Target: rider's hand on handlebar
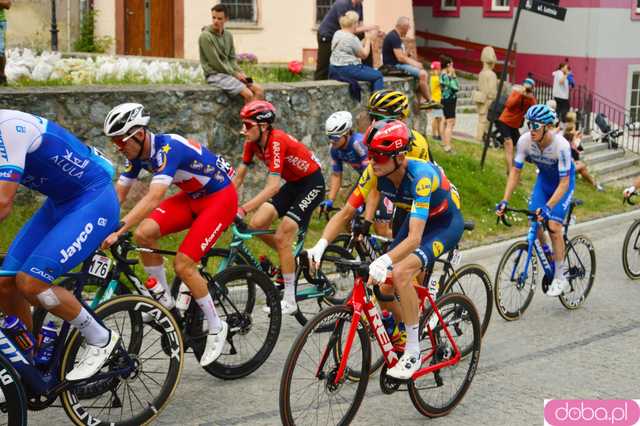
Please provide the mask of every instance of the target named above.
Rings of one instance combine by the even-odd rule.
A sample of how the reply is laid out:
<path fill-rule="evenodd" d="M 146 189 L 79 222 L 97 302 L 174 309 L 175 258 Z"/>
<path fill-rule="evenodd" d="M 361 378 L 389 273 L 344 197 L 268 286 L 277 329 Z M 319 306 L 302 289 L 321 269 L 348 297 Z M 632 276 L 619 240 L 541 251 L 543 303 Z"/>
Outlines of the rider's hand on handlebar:
<path fill-rule="evenodd" d="M 307 250 L 307 253 L 311 270 L 314 271 L 318 268 L 322 257 L 325 250 L 328 245 L 328 241 L 322 237 L 316 244 L 313 248 Z"/>
<path fill-rule="evenodd" d="M 495 209 L 496 213 L 496 215 L 500 217 L 504 215 L 504 212 L 507 207 L 508 207 L 508 202 L 505 200 L 503 200 L 497 204 L 496 205 Z"/>
<path fill-rule="evenodd" d="M 551 215 L 551 209 L 549 206 L 545 205 L 544 207 L 536 209 L 536 213 L 538 222 L 546 222 L 550 219 Z"/>
<path fill-rule="evenodd" d="M 101 247 L 102 250 L 106 250 L 114 244 L 116 243 L 119 237 L 119 233 L 117 232 L 113 232 L 102 242 Z"/>
<path fill-rule="evenodd" d="M 245 209 L 243 207 L 239 206 L 238 207 L 236 215 L 236 218 L 241 221 L 246 217 L 247 213 Z"/>
<path fill-rule="evenodd" d="M 369 266 L 369 282 L 376 284 L 384 283 L 386 279 L 389 268 L 394 264 L 388 254 L 384 255 L 379 257 L 372 262 Z"/>
<path fill-rule="evenodd" d="M 371 226 L 374 223 L 365 219 L 360 219 L 362 220 L 356 220 L 354 224 L 353 225 L 352 230 L 353 234 L 359 237 L 363 235 L 369 235 Z"/>
<path fill-rule="evenodd" d="M 327 200 L 322 201 L 319 206 L 321 212 L 328 211 L 333 208 L 333 200 L 329 199 L 325 199 Z"/>
<path fill-rule="evenodd" d="M 624 190 L 623 193 L 624 198 L 627 199 L 631 197 L 636 191 L 636 187 L 632 185 Z"/>

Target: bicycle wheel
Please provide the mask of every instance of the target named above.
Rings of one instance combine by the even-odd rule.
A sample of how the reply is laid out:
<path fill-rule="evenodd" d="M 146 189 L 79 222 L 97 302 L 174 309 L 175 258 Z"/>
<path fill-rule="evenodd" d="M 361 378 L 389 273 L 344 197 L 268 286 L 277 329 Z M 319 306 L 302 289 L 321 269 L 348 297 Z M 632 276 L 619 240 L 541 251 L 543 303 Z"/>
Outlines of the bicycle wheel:
<path fill-rule="evenodd" d="M 228 259 L 230 255 L 230 251 L 227 249 L 213 247 L 201 260 L 201 263 L 206 271 L 212 276 L 213 276 L 220 272 L 225 268 L 232 265 L 227 265 L 223 268 L 222 261 Z M 242 253 L 237 253 L 232 264 L 235 266 L 244 265 L 251 265 L 252 263 L 250 259 L 246 259 Z M 172 285 L 172 296 L 175 298 L 179 289 L 180 285 L 182 281 L 177 274 L 174 278 Z"/>
<path fill-rule="evenodd" d="M 184 356 L 184 346 L 177 322 L 168 310 L 154 300 L 139 295 L 127 295 L 113 298 L 96 309 L 95 314 L 108 328 L 120 333 L 121 343 L 98 374 L 114 374 L 114 370 L 127 369 L 127 373 L 111 376 L 113 380 L 100 379 L 99 383 L 110 383 L 111 385 L 102 389 L 102 393 L 95 395 L 78 395 L 79 389 L 91 388 L 91 382 L 78 388 L 72 386 L 61 394 L 62 405 L 69 418 L 76 424 L 96 424 L 137 425 L 150 423 L 163 410 L 175 391 L 180 380 Z M 76 330 L 70 336 L 63 356 L 60 370 L 61 378 L 73 368 L 78 353 L 85 340 Z M 142 318 L 143 313 L 154 319 L 145 323 Z"/>
<path fill-rule="evenodd" d="M 489 324 L 493 307 L 493 295 L 492 284 L 490 276 L 482 266 L 473 264 L 468 264 L 454 272 L 445 284 L 443 294 L 454 293 L 460 293 L 465 295 L 470 298 L 480 315 L 482 336 L 485 334 Z"/>
<path fill-rule="evenodd" d="M 351 292 L 355 278 L 353 271 L 345 267 L 326 260 L 327 256 L 336 257 L 344 259 L 353 259 L 351 253 L 345 248 L 334 245 L 329 245 L 323 255 L 316 275 L 312 276 L 309 271 L 305 269 L 299 274 L 296 286 L 296 296 L 298 308 L 295 317 L 301 325 L 305 325 L 308 320 L 327 307 L 345 303 Z"/>
<path fill-rule="evenodd" d="M 503 319 L 509 321 L 518 320 L 528 307 L 533 297 L 538 278 L 538 259 L 533 255 L 526 279 L 522 276 L 526 265 L 528 246 L 527 241 L 519 241 L 510 246 L 505 253 L 499 263 L 496 274 L 494 290 L 494 301 L 498 312 Z"/>
<path fill-rule="evenodd" d="M 279 295 L 269 278 L 262 272 L 250 266 L 231 266 L 214 277 L 215 284 L 210 282 L 209 287 L 216 309 L 222 320 L 226 321 L 229 327 L 227 342 L 220 357 L 214 362 L 203 368 L 210 374 L 216 377 L 229 380 L 242 378 L 257 370 L 269 357 L 278 340 L 282 320 Z M 190 329 L 192 344 L 196 358 L 200 360 L 205 348 L 208 329 L 201 311 L 193 300 L 191 309 L 196 309 L 197 316 Z M 269 308 L 267 313 L 265 307 Z"/>
<path fill-rule="evenodd" d="M 352 323 L 353 311 L 352 306 L 340 305 L 327 308 L 310 320 L 296 338 L 287 358 L 281 379 L 279 396 L 280 414 L 283 425 L 326 424 L 348 424 L 354 417 L 364 397 L 368 381 L 368 374 L 363 374 L 359 380 L 352 380 L 347 370 L 338 384 L 334 383 L 340 360 L 332 355 L 339 341 L 345 343 Z M 353 340 L 346 369 L 367 372 L 370 364 L 370 354 L 369 339 L 363 327 L 358 325 Z"/>
<path fill-rule="evenodd" d="M 566 291 L 559 296 L 560 301 L 565 308 L 570 309 L 576 309 L 584 303 L 593 285 L 596 271 L 596 262 L 595 251 L 592 243 L 585 235 L 579 235 L 572 238 L 566 248 L 565 258 L 567 263 L 568 271 L 568 279 L 571 290 Z"/>
<path fill-rule="evenodd" d="M 461 352 L 463 347 L 469 348 L 468 352 L 462 356 L 457 363 L 422 376 L 417 379 L 408 382 L 408 389 L 410 398 L 413 404 L 422 415 L 429 417 L 438 417 L 446 415 L 459 404 L 471 384 L 478 365 L 481 347 L 481 329 L 478 313 L 470 299 L 462 294 L 450 293 L 440 298 L 436 303 L 444 322 Z M 421 353 L 423 357 L 423 365 L 433 365 L 446 360 L 453 356 L 454 351 L 442 325 L 438 320 L 434 310 L 430 305 L 421 318 Z"/>
<path fill-rule="evenodd" d="M 0 355 L 0 425 L 17 426 L 27 426 L 27 402 L 24 389 L 22 385 L 18 374 L 12 365 L 7 359 Z"/>
<path fill-rule="evenodd" d="M 630 279 L 635 280 L 640 278 L 640 220 L 636 220 L 630 227 L 626 234 L 623 245 L 622 258 L 623 268 L 626 274 Z"/>

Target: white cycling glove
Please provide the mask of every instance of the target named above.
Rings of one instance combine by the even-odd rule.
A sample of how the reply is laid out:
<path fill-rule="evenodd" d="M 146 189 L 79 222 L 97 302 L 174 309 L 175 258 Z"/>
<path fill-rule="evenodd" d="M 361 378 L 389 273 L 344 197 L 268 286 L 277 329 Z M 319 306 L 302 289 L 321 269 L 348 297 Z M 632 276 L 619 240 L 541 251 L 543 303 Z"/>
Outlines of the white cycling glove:
<path fill-rule="evenodd" d="M 389 268 L 392 266 L 392 261 L 388 254 L 385 254 L 374 261 L 370 264 L 369 269 L 369 275 L 372 280 L 377 283 L 383 283 L 386 279 Z"/>
<path fill-rule="evenodd" d="M 320 263 L 322 257 L 325 250 L 328 245 L 328 241 L 322 237 L 316 244 L 315 246 L 307 250 L 308 257 L 311 264 L 316 265 Z"/>
<path fill-rule="evenodd" d="M 636 187 L 632 185 L 624 190 L 623 194 L 625 198 L 629 198 L 632 194 L 636 192 Z"/>

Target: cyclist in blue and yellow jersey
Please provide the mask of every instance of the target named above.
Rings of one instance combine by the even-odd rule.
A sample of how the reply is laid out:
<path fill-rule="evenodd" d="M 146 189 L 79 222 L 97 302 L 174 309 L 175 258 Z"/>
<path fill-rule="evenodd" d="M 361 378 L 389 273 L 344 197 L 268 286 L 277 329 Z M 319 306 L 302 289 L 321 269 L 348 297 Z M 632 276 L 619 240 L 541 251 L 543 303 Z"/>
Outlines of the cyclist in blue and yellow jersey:
<path fill-rule="evenodd" d="M 50 285 L 56 278 L 77 266 L 96 250 L 104 238 L 117 228 L 120 208 L 112 182 L 114 169 L 110 161 L 94 148 L 85 145 L 73 134 L 50 120 L 15 110 L 0 110 L 0 223 L 10 215 L 19 184 L 45 195 L 46 201 L 14 238 L 2 266 L 2 270 L 17 271 L 16 277 L 0 278 L 0 308 L 6 315 L 17 315 L 31 330 L 32 326 L 31 305 L 39 306 L 68 322 L 78 330 L 84 338 L 86 345 L 73 369 L 65 375 L 69 381 L 88 379 L 100 370 L 120 341 L 118 333 L 105 327 L 64 287 Z"/>
<path fill-rule="evenodd" d="M 519 183 L 522 169 L 525 161 L 533 163 L 537 166 L 539 171 L 529 204 L 529 210 L 537 211 L 537 219 L 548 223 L 553 249 L 556 268 L 554 278 L 546 294 L 554 297 L 560 295 L 570 287 L 566 276 L 565 247 L 562 228 L 572 199 L 575 186 L 575 166 L 572 160 L 570 143 L 560 133 L 553 131 L 557 117 L 554 111 L 544 104 L 538 104 L 529 108 L 525 117 L 529 131 L 521 136 L 518 142 L 514 163 L 509 175 L 502 201 L 496 205 L 496 215 L 503 215 L 513 192 Z M 540 226 L 538 237 L 544 245 L 544 230 Z"/>

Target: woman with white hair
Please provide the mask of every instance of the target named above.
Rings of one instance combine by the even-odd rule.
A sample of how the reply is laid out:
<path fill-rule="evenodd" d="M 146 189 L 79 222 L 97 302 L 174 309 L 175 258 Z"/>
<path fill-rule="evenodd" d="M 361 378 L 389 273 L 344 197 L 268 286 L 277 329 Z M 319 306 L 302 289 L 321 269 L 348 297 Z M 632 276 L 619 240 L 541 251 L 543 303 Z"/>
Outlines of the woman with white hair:
<path fill-rule="evenodd" d="M 367 58 L 371 51 L 372 38 L 374 34 L 370 32 L 365 35 L 364 44 L 358 39 L 355 33 L 359 18 L 358 14 L 351 10 L 341 17 L 339 21 L 341 28 L 334 35 L 332 41 L 332 50 L 330 61 L 329 78 L 345 81 L 350 81 L 350 80 L 371 82 L 373 92 L 384 88 L 383 76 L 381 72 L 369 66 L 362 64 L 362 60 Z"/>

